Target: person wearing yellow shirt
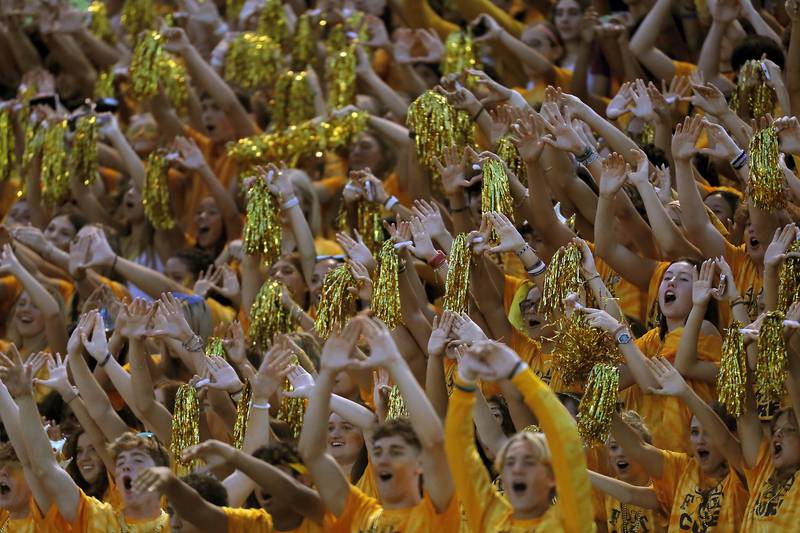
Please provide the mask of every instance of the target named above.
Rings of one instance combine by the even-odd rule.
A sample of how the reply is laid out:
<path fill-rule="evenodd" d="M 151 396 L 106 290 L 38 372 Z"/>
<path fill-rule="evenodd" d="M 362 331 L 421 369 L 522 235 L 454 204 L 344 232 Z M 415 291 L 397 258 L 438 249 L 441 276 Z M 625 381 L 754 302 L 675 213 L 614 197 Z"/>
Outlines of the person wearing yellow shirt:
<path fill-rule="evenodd" d="M 373 319 L 359 317 L 350 321 L 340 335 L 331 335 L 323 349 L 320 372 L 307 409 L 299 442 L 299 451 L 317 486 L 325 506 L 337 518 L 328 531 L 401 531 L 406 532 L 459 531 L 461 518 L 444 452 L 444 432 L 437 416 L 401 355 L 387 328 Z M 386 368 L 403 396 L 410 420 L 398 419 L 378 426 L 372 437 L 371 461 L 376 474 L 380 502 L 367 496 L 350 484 L 335 459 L 326 452 L 325 434 L 335 376 L 343 368 L 354 365 L 382 366 Z M 364 335 L 371 348 L 370 357 L 361 364 L 350 358 L 360 334 Z M 423 469 L 425 473 L 423 495 L 420 490 Z"/>
<path fill-rule="evenodd" d="M 463 505 L 470 528 L 475 532 L 492 531 L 525 532 L 534 530 L 549 531 L 590 532 L 595 530 L 585 456 L 575 423 L 556 396 L 525 364 L 513 350 L 495 341 L 480 341 L 472 344 L 460 362 L 454 391 L 449 403 L 446 421 L 445 447 L 458 496 Z M 522 395 L 526 404 L 537 417 L 544 434 L 523 432 L 510 437 L 497 455 L 494 466 L 502 479 L 504 495 L 497 493 L 476 451 L 472 416 L 478 379 L 493 381 L 509 380 Z M 557 494 L 557 503 L 552 503 Z"/>
<path fill-rule="evenodd" d="M 0 448 L 0 531 L 27 533 L 57 531 L 53 526 L 53 515 L 42 517 L 24 473 L 23 465 L 11 443 L 1 443 Z"/>
<path fill-rule="evenodd" d="M 669 524 L 669 531 L 738 531 L 742 521 L 743 512 L 748 495 L 745 481 L 746 471 L 742 449 L 733 433 L 736 428 L 733 418 L 722 409 L 712 408 L 691 389 L 678 371 L 665 358 L 648 360 L 649 366 L 658 385 L 650 391 L 655 394 L 675 396 L 688 405 L 694 414 L 691 423 L 691 455 L 666 451 L 642 442 L 635 432 L 617 417 L 612 425 L 612 433 L 625 448 L 627 453 L 642 464 L 653 479 L 653 491 L 663 509 L 672 509 Z M 631 497 L 643 506 L 652 501 L 652 493 L 641 491 Z M 629 493 L 630 486 L 621 490 Z"/>

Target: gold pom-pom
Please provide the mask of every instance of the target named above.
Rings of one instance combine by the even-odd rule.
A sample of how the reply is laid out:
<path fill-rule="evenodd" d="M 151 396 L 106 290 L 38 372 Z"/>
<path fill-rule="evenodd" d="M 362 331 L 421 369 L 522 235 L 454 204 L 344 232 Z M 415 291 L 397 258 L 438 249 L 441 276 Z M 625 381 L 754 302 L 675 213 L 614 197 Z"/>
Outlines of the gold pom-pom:
<path fill-rule="evenodd" d="M 225 9 L 226 18 L 229 22 L 234 24 L 238 23 L 239 16 L 246 0 L 226 0 L 226 11 Z"/>
<path fill-rule="evenodd" d="M 585 391 L 578 408 L 577 423 L 580 435 L 585 444 L 604 443 L 608 438 L 610 426 L 616 409 L 617 394 L 619 386 L 619 371 L 617 366 L 609 364 L 598 364 L 593 367 L 589 375 Z"/>
<path fill-rule="evenodd" d="M 100 71 L 97 77 L 93 91 L 93 95 L 94 99 L 111 98 L 115 97 L 114 75 L 108 71 Z"/>
<path fill-rule="evenodd" d="M 40 178 L 41 184 L 41 195 L 43 203 L 47 206 L 52 208 L 62 204 L 69 193 L 69 173 L 67 153 L 65 147 L 65 137 L 67 130 L 67 121 L 63 120 L 50 125 L 44 135 L 42 141 L 41 172 Z"/>
<path fill-rule="evenodd" d="M 343 327 L 356 313 L 356 295 L 351 293 L 348 289 L 357 285 L 348 265 L 341 265 L 329 271 L 324 280 L 315 322 L 315 330 L 320 338 L 326 339 L 336 327 Z"/>
<path fill-rule="evenodd" d="M 580 271 L 580 266 L 582 255 L 580 248 L 575 244 L 571 243 L 560 248 L 553 256 L 547 269 L 539 309 L 548 321 L 556 315 L 564 312 L 565 307 L 564 300 L 570 294 L 574 293 L 579 295 L 583 294 L 583 278 Z"/>
<path fill-rule="evenodd" d="M 175 224 L 171 212 L 167 176 L 169 164 L 166 158 L 167 151 L 163 149 L 157 149 L 152 152 L 148 159 L 147 169 L 142 197 L 145 215 L 152 225 L 159 230 L 168 230 L 173 228 Z"/>
<path fill-rule="evenodd" d="M 244 89 L 252 91 L 271 84 L 281 67 L 281 48 L 270 37 L 250 32 L 241 34 L 232 41 L 226 55 L 224 73 L 224 78 Z"/>
<path fill-rule="evenodd" d="M 756 393 L 760 403 L 767 401 L 778 402 L 782 399 L 785 389 L 787 365 L 785 340 L 783 334 L 783 326 L 784 314 L 779 311 L 766 312 L 759 331 L 758 346 L 758 357 L 756 367 Z"/>
<path fill-rule="evenodd" d="M 161 73 L 160 65 L 162 52 L 161 35 L 155 32 L 148 32 L 140 38 L 134 50 L 129 69 L 129 75 L 131 82 L 131 92 L 136 99 L 149 99 L 156 95 Z"/>
<path fill-rule="evenodd" d="M 116 36 L 113 32 L 108 16 L 105 2 L 95 0 L 89 5 L 87 10 L 90 14 L 91 18 L 90 22 L 89 29 L 94 35 L 103 40 L 113 44 L 116 40 Z"/>
<path fill-rule="evenodd" d="M 435 157 L 441 158 L 445 149 L 455 146 L 462 148 L 473 143 L 474 129 L 469 114 L 464 111 L 457 110 L 450 105 L 445 97 L 433 91 L 426 91 L 409 106 L 407 117 L 407 126 L 414 139 L 418 161 L 437 176 L 434 161 Z"/>
<path fill-rule="evenodd" d="M 179 113 L 183 113 L 186 108 L 188 97 L 187 72 L 183 60 L 165 52 L 160 54 L 158 69 L 161 84 L 172 108 Z"/>
<path fill-rule="evenodd" d="M 298 125 L 305 121 L 312 119 L 315 115 L 314 96 L 312 88 L 309 81 L 307 72 L 301 72 L 287 71 L 278 78 L 273 94 L 271 110 L 271 118 L 275 130 L 283 130 L 292 125 Z"/>
<path fill-rule="evenodd" d="M 289 333 L 295 328 L 291 313 L 282 303 L 282 293 L 285 288 L 280 282 L 268 279 L 262 286 L 257 295 L 250 310 L 250 322 L 249 335 L 255 347 L 261 350 L 268 349 L 274 336 L 281 333 Z"/>
<path fill-rule="evenodd" d="M 784 207 L 786 198 L 783 191 L 785 179 L 778 165 L 779 155 L 779 142 L 776 128 L 771 126 L 754 133 L 749 145 L 748 151 L 750 159 L 748 187 L 753 204 L 759 208 L 771 212 Z"/>
<path fill-rule="evenodd" d="M 496 160 L 492 159 L 484 164 L 483 169 L 483 173 L 481 195 L 481 208 L 484 213 L 489 212 L 499 212 L 505 215 L 513 222 L 513 200 L 511 196 L 508 179 L 502 163 Z"/>
<path fill-rule="evenodd" d="M 759 60 L 747 60 L 739 71 L 737 87 L 732 96 L 730 107 L 745 119 L 755 118 L 757 119 L 769 113 L 773 113 L 777 100 L 777 96 L 774 90 L 768 83 L 766 66 Z"/>
<path fill-rule="evenodd" d="M 524 160 L 521 157 L 515 144 L 511 141 L 509 136 L 506 135 L 501 138 L 497 145 L 495 150 L 497 155 L 505 162 L 510 171 L 520 179 L 525 179 L 527 172 Z"/>
<path fill-rule="evenodd" d="M 136 37 L 141 32 L 155 28 L 156 24 L 156 15 L 155 4 L 153 0 L 125 0 L 122 10 L 121 17 L 121 23 L 127 34 L 132 37 Z"/>
<path fill-rule="evenodd" d="M 390 330 L 396 328 L 402 321 L 399 287 L 399 258 L 393 241 L 388 240 L 383 243 L 378 259 L 378 267 L 374 284 L 372 299 L 372 310 L 375 317 L 384 322 Z"/>
<path fill-rule="evenodd" d="M 443 305 L 444 309 L 457 313 L 468 312 L 471 255 L 471 251 L 466 233 L 460 233 L 454 238 L 451 248 L 450 255 L 448 259 L 448 270 L 445 285 L 445 293 Z"/>
<path fill-rule="evenodd" d="M 176 474 L 181 476 L 191 472 L 196 465 L 194 461 L 184 461 L 181 457 L 183 450 L 189 447 L 197 445 L 200 441 L 199 426 L 200 409 L 198 396 L 194 387 L 184 383 L 178 388 L 175 399 L 172 423 L 172 435 L 170 449 L 174 459 Z"/>
<path fill-rule="evenodd" d="M 233 431 L 233 446 L 241 450 L 245 438 L 249 419 L 252 394 L 252 387 L 249 379 L 246 379 L 243 387 L 241 396 L 237 404 L 236 411 L 236 416 Z"/>
<path fill-rule="evenodd" d="M 727 330 L 723 344 L 716 388 L 719 402 L 732 415 L 737 418 L 744 412 L 747 378 L 746 355 L 743 336 L 740 330 L 742 326 L 739 322 L 734 320 Z"/>
<path fill-rule="evenodd" d="M 245 253 L 249 255 L 263 254 L 265 263 L 270 264 L 276 260 L 281 254 L 282 242 L 282 225 L 278 198 L 270 192 L 264 177 L 266 172 L 262 167 L 258 172 L 248 193 L 247 212 L 245 225 L 243 233 L 243 248 Z"/>
<path fill-rule="evenodd" d="M 293 391 L 293 387 L 287 377 L 284 381 L 282 389 L 281 400 L 276 418 L 288 424 L 291 430 L 291 434 L 295 439 L 299 438 L 304 419 L 305 405 L 305 399 L 290 397 L 285 393 Z M 292 357 L 290 364 L 298 364 L 297 357 Z"/>
<path fill-rule="evenodd" d="M 391 387 L 388 400 L 386 419 L 388 421 L 400 418 L 408 418 L 408 411 L 401 393 L 398 387 L 396 385 Z"/>
<path fill-rule="evenodd" d="M 355 45 L 351 45 L 329 55 L 326 59 L 327 102 L 330 109 L 339 109 L 353 103 L 355 98 L 356 68 Z"/>
<path fill-rule="evenodd" d="M 84 115 L 77 120 L 71 151 L 71 159 L 72 171 L 87 185 L 94 181 L 98 174 L 98 163 L 97 148 L 98 130 L 97 117 L 94 115 Z"/>
<path fill-rule="evenodd" d="M 553 367 L 557 368 L 565 385 L 571 385 L 586 379 L 592 368 L 601 363 L 610 364 L 617 364 L 622 362 L 623 358 L 615 341 L 610 334 L 601 329 L 589 326 L 583 314 L 579 312 L 574 312 L 568 317 L 564 314 L 558 321 L 553 341 L 555 348 L 553 352 Z"/>
<path fill-rule="evenodd" d="M 305 13 L 298 18 L 295 29 L 292 41 L 292 64 L 294 69 L 303 69 L 305 66 L 314 62 L 316 50 L 316 45 L 310 15 Z"/>
<path fill-rule="evenodd" d="M 376 203 L 365 201 L 360 201 L 357 207 L 357 230 L 362 237 L 367 248 L 374 254 L 378 251 L 382 244 L 384 239 L 381 208 Z"/>
<path fill-rule="evenodd" d="M 450 33 L 445 40 L 445 50 L 441 65 L 441 73 L 446 76 L 451 74 L 460 73 L 467 69 L 481 69 L 478 57 L 478 51 L 471 32 L 456 31 Z"/>
<path fill-rule="evenodd" d="M 0 111 L 0 180 L 7 180 L 17 175 L 15 145 L 15 138 L 12 123 L 11 110 L 3 107 Z"/>
<path fill-rule="evenodd" d="M 785 313 L 789 308 L 793 302 L 800 300 L 800 258 L 789 256 L 784 261 L 780 268 L 779 275 L 778 305 L 777 309 Z M 795 240 L 788 249 L 788 253 L 800 253 L 800 240 Z"/>
<path fill-rule="evenodd" d="M 288 47 L 290 35 L 285 13 L 282 2 L 278 0 L 267 0 L 262 10 L 258 23 L 258 33 L 267 36 L 281 47 Z"/>
<path fill-rule="evenodd" d="M 225 357 L 226 353 L 223 341 L 220 337 L 213 336 L 208 339 L 204 351 L 206 357 L 218 356 L 219 357 Z"/>

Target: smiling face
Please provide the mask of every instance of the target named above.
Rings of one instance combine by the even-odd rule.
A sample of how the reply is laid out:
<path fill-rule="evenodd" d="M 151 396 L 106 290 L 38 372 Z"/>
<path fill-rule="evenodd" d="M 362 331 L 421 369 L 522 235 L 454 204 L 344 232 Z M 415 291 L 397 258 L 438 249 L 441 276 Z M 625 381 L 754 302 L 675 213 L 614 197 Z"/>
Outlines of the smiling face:
<path fill-rule="evenodd" d="M 45 229 L 44 235 L 47 240 L 59 249 L 68 253 L 70 243 L 76 233 L 76 229 L 71 222 L 68 216 L 64 215 L 60 215 L 53 218 Z"/>
<path fill-rule="evenodd" d="M 574 0 L 561 0 L 555 5 L 554 18 L 554 22 L 561 38 L 565 43 L 579 38 L 580 34 L 582 17 L 582 11 L 580 5 Z"/>
<path fill-rule="evenodd" d="M 327 446 L 328 452 L 341 465 L 350 465 L 354 464 L 358 457 L 364 444 L 363 434 L 359 429 L 335 413 L 332 413 L 329 418 L 327 437 Z"/>
<path fill-rule="evenodd" d="M 224 237 L 224 226 L 222 216 L 213 198 L 207 197 L 200 202 L 197 208 L 194 219 L 197 230 L 197 243 L 200 248 L 207 250 L 213 249 L 216 244 Z"/>
<path fill-rule="evenodd" d="M 662 314 L 668 319 L 685 320 L 691 310 L 692 306 L 693 267 L 689 262 L 680 261 L 671 264 L 664 273 L 659 288 L 658 299 Z"/>
<path fill-rule="evenodd" d="M 771 441 L 774 467 L 780 473 L 786 473 L 795 471 L 800 465 L 800 431 L 798 431 L 798 424 L 792 410 L 783 410 L 777 417 L 773 423 L 773 433 Z"/>
<path fill-rule="evenodd" d="M 501 475 L 505 494 L 514 511 L 515 516 L 534 517 L 548 507 L 551 500 L 551 494 L 555 486 L 555 479 L 551 468 L 547 463 L 543 462 L 537 453 L 533 443 L 524 438 L 517 437 L 511 442 L 506 451 Z"/>
<path fill-rule="evenodd" d="M 134 449 L 120 451 L 115 460 L 115 479 L 124 500 L 126 504 L 137 502 L 147 498 L 153 498 L 152 494 L 143 494 L 133 491 L 132 487 L 135 480 L 142 471 L 152 467 L 157 466 L 151 455 L 141 449 L 134 448 Z"/>
<path fill-rule="evenodd" d="M 379 142 L 373 135 L 367 132 L 363 132 L 352 142 L 349 148 L 348 160 L 349 170 L 354 171 L 370 168 L 374 172 L 378 172 L 383 162 L 384 158 Z"/>
<path fill-rule="evenodd" d="M 106 475 L 102 460 L 91 443 L 87 433 L 82 433 L 78 438 L 75 457 L 74 459 L 80 473 L 88 484 L 94 484 L 102 475 Z"/>
<path fill-rule="evenodd" d="M 304 280 L 302 274 L 292 261 L 284 259 L 280 259 L 273 264 L 269 270 L 269 277 L 278 281 L 285 285 L 291 294 L 294 301 L 302 306 L 305 301 L 308 291 Z"/>
<path fill-rule="evenodd" d="M 390 505 L 406 501 L 419 491 L 419 480 L 422 473 L 422 467 L 419 459 L 420 451 L 405 440 L 399 435 L 391 435 L 377 439 L 374 443 L 372 453 L 372 463 L 376 474 L 379 494 L 382 502 Z"/>
<path fill-rule="evenodd" d="M 34 337 L 42 332 L 45 324 L 42 312 L 34 305 L 27 292 L 23 292 L 16 301 L 13 322 L 14 326 L 21 337 L 26 338 Z"/>
<path fill-rule="evenodd" d="M 701 423 L 693 416 L 690 425 L 690 443 L 692 450 L 694 456 L 698 462 L 703 473 L 707 475 L 711 475 L 718 474 L 725 464 L 725 458 L 705 431 Z"/>

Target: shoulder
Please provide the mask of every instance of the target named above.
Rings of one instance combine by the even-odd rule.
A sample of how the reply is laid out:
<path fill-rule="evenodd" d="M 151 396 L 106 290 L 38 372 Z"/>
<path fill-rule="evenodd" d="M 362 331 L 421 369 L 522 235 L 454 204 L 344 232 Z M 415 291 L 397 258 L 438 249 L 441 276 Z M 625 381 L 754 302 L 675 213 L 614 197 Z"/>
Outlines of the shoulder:
<path fill-rule="evenodd" d="M 700 333 L 704 336 L 710 336 L 719 337 L 720 333 L 717 327 L 712 323 L 706 320 L 704 320 L 701 326 Z"/>
<path fill-rule="evenodd" d="M 239 508 L 221 507 L 226 517 L 228 525 L 228 532 L 250 531 L 255 532 L 270 532 L 272 529 L 272 520 L 271 515 L 262 509 L 251 509 Z"/>

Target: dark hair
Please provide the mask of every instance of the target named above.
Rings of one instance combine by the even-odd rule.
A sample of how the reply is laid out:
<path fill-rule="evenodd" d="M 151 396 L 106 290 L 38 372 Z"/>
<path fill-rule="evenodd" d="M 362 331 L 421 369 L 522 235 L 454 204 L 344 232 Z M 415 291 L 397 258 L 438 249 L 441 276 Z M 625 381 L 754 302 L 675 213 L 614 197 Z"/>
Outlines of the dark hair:
<path fill-rule="evenodd" d="M 794 417 L 795 426 L 800 427 L 800 421 L 798 421 L 796 412 L 792 406 L 786 406 L 788 407 L 781 408 L 774 413 L 770 422 L 770 429 L 772 433 L 774 433 L 776 424 L 778 419 L 781 415 L 786 414 L 790 417 Z"/>
<path fill-rule="evenodd" d="M 748 35 L 737 44 L 734 48 L 731 57 L 730 62 L 734 72 L 738 72 L 742 65 L 749 60 L 760 60 L 762 55 L 766 54 L 766 58 L 772 61 L 782 69 L 784 69 L 785 61 L 785 56 L 780 44 L 776 42 L 771 38 L 759 35 Z"/>
<path fill-rule="evenodd" d="M 710 405 L 715 414 L 717 415 L 731 433 L 736 433 L 737 429 L 737 420 L 722 404 L 717 401 L 713 401 Z"/>
<path fill-rule="evenodd" d="M 717 195 L 724 199 L 730 208 L 733 215 L 735 215 L 740 202 L 740 198 L 734 193 L 730 191 L 722 190 L 718 190 L 712 192 L 704 197 L 706 199 L 712 196 Z"/>
<path fill-rule="evenodd" d="M 669 161 L 664 150 L 652 143 L 648 143 L 641 147 L 650 162 L 656 167 L 669 166 Z"/>
<path fill-rule="evenodd" d="M 255 450 L 253 457 L 270 464 L 274 466 L 287 466 L 294 463 L 298 464 L 303 463 L 294 444 L 286 442 L 274 442 L 267 445 L 264 445 Z"/>
<path fill-rule="evenodd" d="M 495 395 L 488 399 L 487 403 L 496 405 L 501 414 L 501 426 L 503 433 L 507 436 L 513 435 L 516 431 L 508 407 L 507 403 L 503 397 L 499 395 Z"/>
<path fill-rule="evenodd" d="M 384 180 L 396 165 L 397 159 L 394 151 L 384 138 L 373 130 L 367 129 L 362 132 L 353 139 L 354 143 L 362 135 L 368 135 L 375 140 L 378 145 L 382 158 L 380 167 L 370 169 L 377 178 Z"/>
<path fill-rule="evenodd" d="M 66 469 L 67 472 L 73 480 L 86 495 L 102 500 L 106 494 L 109 486 L 109 481 L 105 466 L 101 461 L 102 472 L 94 483 L 89 483 L 82 474 L 77 464 L 78 454 L 78 443 L 80 436 L 86 434 L 81 428 L 68 436 L 64 448 L 64 456 L 71 459 Z"/>
<path fill-rule="evenodd" d="M 189 473 L 179 479 L 194 489 L 204 500 L 219 507 L 227 507 L 229 503 L 227 489 L 218 479 L 211 475 L 206 473 Z"/>
<path fill-rule="evenodd" d="M 395 436 L 402 438 L 408 444 L 413 447 L 419 452 L 422 447 L 420 442 L 409 420 L 405 418 L 397 418 L 378 425 L 373 434 L 372 440 L 374 445 L 379 439 Z"/>
<path fill-rule="evenodd" d="M 719 186 L 719 174 L 714 163 L 708 155 L 697 153 L 692 158 L 692 162 L 695 168 L 704 179 L 712 186 Z"/>
<path fill-rule="evenodd" d="M 711 322 L 714 326 L 719 327 L 719 317 L 718 306 L 716 300 L 712 298 L 706 310 L 704 320 Z M 660 304 L 655 304 L 659 306 L 659 336 L 662 341 L 667 334 L 668 328 L 666 318 L 660 310 Z M 670 265 L 681 262 L 688 263 L 698 270 L 702 263 L 696 259 L 683 257 L 669 263 Z"/>
<path fill-rule="evenodd" d="M 186 248 L 175 253 L 174 257 L 185 264 L 194 277 L 198 277 L 199 273 L 207 269 L 213 262 L 214 258 L 207 252 L 198 248 Z"/>

